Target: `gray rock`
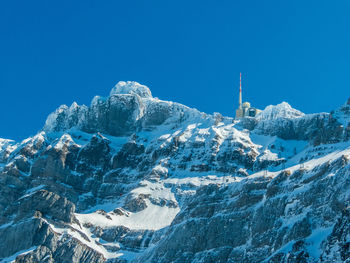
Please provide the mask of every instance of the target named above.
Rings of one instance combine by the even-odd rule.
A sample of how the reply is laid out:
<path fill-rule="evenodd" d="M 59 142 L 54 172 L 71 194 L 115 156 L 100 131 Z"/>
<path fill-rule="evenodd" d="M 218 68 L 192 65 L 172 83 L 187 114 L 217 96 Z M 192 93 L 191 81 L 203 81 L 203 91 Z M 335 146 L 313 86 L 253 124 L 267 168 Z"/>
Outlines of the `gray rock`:
<path fill-rule="evenodd" d="M 16 214 L 16 220 L 30 217 L 35 213 L 32 211 L 38 211 L 46 217 L 59 220 L 67 223 L 71 223 L 76 220 L 74 214 L 75 209 L 75 205 L 69 201 L 67 199 L 47 190 L 40 190 L 36 192 L 23 197 L 9 209 L 7 210 L 7 214 Z"/>
<path fill-rule="evenodd" d="M 140 195 L 139 195 L 136 197 L 132 195 L 130 195 L 126 200 L 124 205 L 123 207 L 127 210 L 131 212 L 139 212 L 147 208 L 147 205 L 145 199 L 147 197 Z"/>
<path fill-rule="evenodd" d="M 30 218 L 4 228 L 0 228 L 0 258 L 4 258 L 9 256 L 15 253 L 15 252 L 31 248 L 31 247 L 36 246 L 43 244 L 51 244 L 52 242 L 56 242 L 57 236 L 52 230 L 47 223 L 40 218 L 34 218 Z"/>

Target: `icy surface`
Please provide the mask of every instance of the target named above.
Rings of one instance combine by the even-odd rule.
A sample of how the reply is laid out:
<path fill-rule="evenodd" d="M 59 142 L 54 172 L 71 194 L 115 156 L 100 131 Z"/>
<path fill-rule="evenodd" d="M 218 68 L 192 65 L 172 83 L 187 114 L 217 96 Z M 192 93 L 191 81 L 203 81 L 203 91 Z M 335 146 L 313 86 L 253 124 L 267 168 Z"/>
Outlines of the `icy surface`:
<path fill-rule="evenodd" d="M 109 219 L 104 216 L 97 213 L 85 214 L 78 214 L 76 215 L 80 222 L 85 223 L 89 222 L 96 226 L 105 227 L 120 226 L 124 226 L 130 229 L 137 230 L 158 230 L 165 227 L 169 225 L 175 217 L 178 212 L 179 212 L 179 208 L 169 208 L 165 206 L 161 207 L 147 202 L 148 207 L 144 210 L 140 212 L 134 213 L 128 213 L 127 216 L 122 216 L 110 215 L 111 219 Z"/>

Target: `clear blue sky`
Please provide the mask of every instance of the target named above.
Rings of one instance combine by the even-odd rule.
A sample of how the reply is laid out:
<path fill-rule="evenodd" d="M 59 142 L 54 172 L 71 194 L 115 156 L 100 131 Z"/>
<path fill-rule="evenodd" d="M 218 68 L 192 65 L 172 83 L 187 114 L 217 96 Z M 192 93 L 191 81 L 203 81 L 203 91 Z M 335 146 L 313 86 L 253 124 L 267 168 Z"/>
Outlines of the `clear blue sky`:
<path fill-rule="evenodd" d="M 135 80 L 150 87 L 153 95 L 162 99 L 176 101 L 209 113 L 219 112 L 232 117 L 238 100 L 239 71 L 243 73 L 243 98 L 259 108 L 285 101 L 301 111 L 308 113 L 332 110 L 345 102 L 350 95 L 350 0 L 326 1 L 319 0 L 271 1 L 267 0 L 173 1 L 164 0 L 124 1 L 111 0 L 97 1 L 21 1 L 13 0 L 0 2 L 0 137 L 19 140 L 34 134 L 42 127 L 47 115 L 62 104 L 70 104 L 75 100 L 80 104 L 89 104 L 94 95 L 106 95 L 118 80 Z"/>

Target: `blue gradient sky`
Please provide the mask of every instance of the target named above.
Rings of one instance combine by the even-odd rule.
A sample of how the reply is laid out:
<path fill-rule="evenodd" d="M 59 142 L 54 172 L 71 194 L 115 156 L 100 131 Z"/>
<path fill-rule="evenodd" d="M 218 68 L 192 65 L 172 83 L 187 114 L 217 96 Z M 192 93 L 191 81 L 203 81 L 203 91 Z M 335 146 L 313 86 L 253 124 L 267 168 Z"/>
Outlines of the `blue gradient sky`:
<path fill-rule="evenodd" d="M 19 140 L 36 133 L 43 125 L 47 115 L 61 104 L 70 104 L 75 100 L 80 104 L 89 104 L 94 95 L 106 95 L 118 80 L 135 80 L 150 87 L 154 96 L 167 100 L 173 100 L 209 113 L 216 111 L 233 117 L 238 98 L 239 71 L 243 73 L 243 98 L 259 108 L 285 101 L 301 111 L 308 113 L 332 110 L 345 102 L 350 95 L 350 0 L 327 1 L 313 0 L 307 1 L 215 0 L 181 1 L 154 0 L 136 1 L 46 1 L 13 1 L 0 2 L 0 137 Z"/>

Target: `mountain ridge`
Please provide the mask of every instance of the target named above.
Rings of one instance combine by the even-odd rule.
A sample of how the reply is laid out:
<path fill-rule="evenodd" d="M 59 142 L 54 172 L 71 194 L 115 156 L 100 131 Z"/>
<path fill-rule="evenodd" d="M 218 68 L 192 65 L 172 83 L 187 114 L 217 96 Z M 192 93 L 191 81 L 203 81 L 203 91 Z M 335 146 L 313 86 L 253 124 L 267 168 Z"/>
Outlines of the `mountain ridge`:
<path fill-rule="evenodd" d="M 333 112 L 305 115 L 285 103 L 267 107 L 260 117 L 236 120 L 217 113 L 210 115 L 177 103 L 156 99 L 147 87 L 135 82 L 118 82 L 107 98 L 96 96 L 88 106 L 73 103 L 70 107 L 63 105 L 48 117 L 44 127 L 39 133 L 18 143 L 10 140 L 0 139 L 0 258 L 5 262 L 63 262 L 278 262 L 346 262 L 349 230 L 346 223 L 350 205 L 349 176 L 350 144 L 349 101 Z"/>

